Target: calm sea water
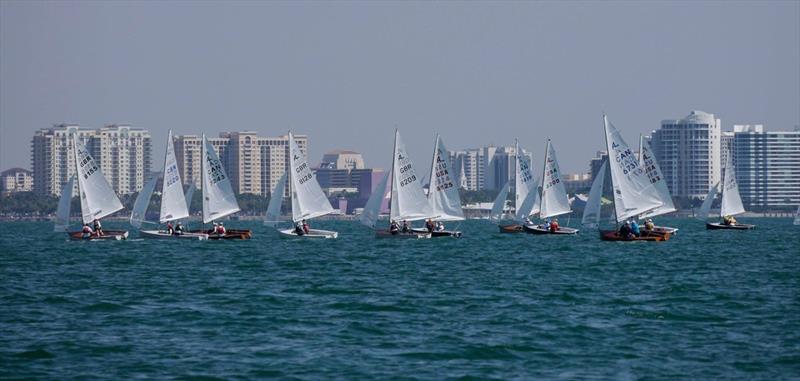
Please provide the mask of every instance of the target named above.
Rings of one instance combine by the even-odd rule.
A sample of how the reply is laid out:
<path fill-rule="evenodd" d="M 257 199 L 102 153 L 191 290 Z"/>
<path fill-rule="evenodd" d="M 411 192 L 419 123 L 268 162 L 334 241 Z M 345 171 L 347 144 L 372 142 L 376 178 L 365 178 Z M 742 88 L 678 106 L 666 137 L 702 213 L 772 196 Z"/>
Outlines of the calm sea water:
<path fill-rule="evenodd" d="M 254 240 L 238 242 L 169 242 L 134 239 L 120 242 L 68 242 L 47 223 L 0 223 L 0 378 L 95 379 L 166 378 L 191 379 L 243 379 L 271 377 L 305 379 L 451 379 L 797 379 L 800 375 L 800 227 L 791 226 L 789 219 L 752 219 L 759 229 L 745 232 L 708 231 L 696 220 L 661 220 L 682 229 L 677 237 L 666 243 L 605 243 L 592 231 L 573 237 L 502 235 L 489 222 L 469 221 L 461 225 L 465 238 L 412 241 L 375 240 L 368 230 L 354 222 L 319 222 L 314 226 L 340 230 L 340 240 L 291 242 L 252 221 L 229 224 L 255 229 Z"/>

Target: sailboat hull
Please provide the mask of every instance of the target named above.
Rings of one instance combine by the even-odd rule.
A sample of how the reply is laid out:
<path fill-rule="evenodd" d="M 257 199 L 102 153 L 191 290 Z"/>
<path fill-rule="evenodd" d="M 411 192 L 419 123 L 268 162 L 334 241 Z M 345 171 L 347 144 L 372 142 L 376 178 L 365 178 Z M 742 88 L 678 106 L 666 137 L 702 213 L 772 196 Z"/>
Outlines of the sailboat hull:
<path fill-rule="evenodd" d="M 524 232 L 522 225 L 517 224 L 514 224 L 510 225 L 498 225 L 499 231 L 502 233 L 519 233 Z"/>
<path fill-rule="evenodd" d="M 387 230 L 377 230 L 376 233 L 376 237 L 379 238 L 405 239 L 420 239 L 431 238 L 432 234 L 430 233 L 418 233 L 414 232 L 402 233 L 393 234 Z"/>
<path fill-rule="evenodd" d="M 628 238 L 619 236 L 617 231 L 613 230 L 611 231 L 600 231 L 601 240 L 606 241 L 635 242 L 636 241 L 658 242 L 667 240 L 671 237 L 669 233 L 659 234 L 644 234 L 639 237 L 632 237 Z"/>
<path fill-rule="evenodd" d="M 68 232 L 69 238 L 72 240 L 123 240 L 127 239 L 128 235 L 128 231 L 104 230 L 102 236 L 92 235 L 88 237 L 84 238 L 82 231 L 72 232 Z"/>
<path fill-rule="evenodd" d="M 302 239 L 334 239 L 338 237 L 338 232 L 323 230 L 314 229 L 310 229 L 308 234 L 298 235 L 295 231 L 295 229 L 286 229 L 284 230 L 278 230 L 279 235 L 281 238 Z"/>
<path fill-rule="evenodd" d="M 411 230 L 415 233 L 420 233 L 425 234 L 430 233 L 433 238 L 440 237 L 450 237 L 459 238 L 462 236 L 462 232 L 458 231 L 450 231 L 446 230 L 429 232 L 427 229 L 421 228 L 415 228 Z"/>
<path fill-rule="evenodd" d="M 523 228 L 525 232 L 532 234 L 537 234 L 568 235 L 573 235 L 578 233 L 580 230 L 568 227 L 560 227 L 555 231 L 551 231 L 540 225 L 524 225 Z"/>
<path fill-rule="evenodd" d="M 746 230 L 755 229 L 755 225 L 745 224 L 740 224 L 738 223 L 734 225 L 727 225 L 720 223 L 710 223 L 706 222 L 706 228 L 709 230 Z"/>
<path fill-rule="evenodd" d="M 207 234 L 209 240 L 218 240 L 245 239 L 249 239 L 253 236 L 251 230 L 246 230 L 226 229 L 226 233 L 223 235 L 213 233 L 213 230 L 204 230 L 206 231 L 197 230 L 189 231 L 189 233 L 198 233 Z"/>
<path fill-rule="evenodd" d="M 672 235 L 676 235 L 679 229 L 677 228 L 665 226 L 654 226 L 653 232 L 658 233 L 668 233 Z"/>
<path fill-rule="evenodd" d="M 203 240 L 207 240 L 209 237 L 209 235 L 205 233 L 198 233 L 186 232 L 182 234 L 170 234 L 166 231 L 150 230 L 140 230 L 140 236 L 144 238 L 158 239 L 162 239 Z"/>

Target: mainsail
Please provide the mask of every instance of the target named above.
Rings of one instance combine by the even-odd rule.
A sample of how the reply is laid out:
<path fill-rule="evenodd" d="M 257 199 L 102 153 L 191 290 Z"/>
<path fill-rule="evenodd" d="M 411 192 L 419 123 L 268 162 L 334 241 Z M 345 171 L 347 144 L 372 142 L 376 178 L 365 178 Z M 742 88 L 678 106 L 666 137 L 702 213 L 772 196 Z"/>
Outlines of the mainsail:
<path fill-rule="evenodd" d="M 395 136 L 393 163 L 392 189 L 390 219 L 395 221 L 406 220 L 410 221 L 436 217 L 431 209 L 421 184 L 420 180 L 416 175 L 412 160 L 410 158 L 401 139 L 399 132 L 396 129 Z"/>
<path fill-rule="evenodd" d="M 81 201 L 82 219 L 84 223 L 91 223 L 96 219 L 100 219 L 123 209 L 123 206 L 101 171 L 100 167 L 92 157 L 84 145 L 78 141 L 78 137 L 76 133 L 73 136 L 73 148 L 77 170 L 77 175 Z"/>
<path fill-rule="evenodd" d="M 189 217 L 186 198 L 183 191 L 183 187 L 178 168 L 174 148 L 172 131 L 170 130 L 168 135 L 168 139 L 166 148 L 161 197 L 160 215 L 159 222 L 163 223 Z"/>
<path fill-rule="evenodd" d="M 507 196 L 509 191 L 510 186 L 510 182 L 506 182 L 494 200 L 490 216 L 490 219 L 495 221 L 500 220 L 503 216 L 505 208 Z"/>
<path fill-rule="evenodd" d="M 563 183 L 560 178 L 560 170 L 554 148 L 549 139 L 547 142 L 545 161 L 543 173 L 542 191 L 540 213 L 542 219 L 572 212 L 571 211 L 568 196 Z"/>
<path fill-rule="evenodd" d="M 592 184 L 588 198 L 585 207 L 582 219 L 582 224 L 585 226 L 597 226 L 599 223 L 601 212 L 601 204 L 606 172 L 608 167 L 608 160 L 605 160 Z"/>
<path fill-rule="evenodd" d="M 69 179 L 67 183 L 63 185 L 61 195 L 57 209 L 54 228 L 54 232 L 62 232 L 66 231 L 69 225 L 69 218 L 71 210 L 71 204 L 75 177 L 74 176 Z"/>
<path fill-rule="evenodd" d="M 643 213 L 640 217 L 642 218 L 653 217 L 669 213 L 676 211 L 674 204 L 665 179 L 661 171 L 660 167 L 649 142 L 640 136 L 640 162 L 644 167 L 648 180 L 654 185 L 656 192 L 657 199 L 663 203 L 663 205 L 651 211 Z"/>
<path fill-rule="evenodd" d="M 433 214 L 438 215 L 436 220 L 441 221 L 451 221 L 464 220 L 464 216 L 461 204 L 458 188 L 451 175 L 452 169 L 450 165 L 449 156 L 443 142 L 437 133 L 435 141 L 430 177 L 430 182 L 428 196 Z"/>
<path fill-rule="evenodd" d="M 716 196 L 718 192 L 719 183 L 711 187 L 706 197 L 699 210 L 695 216 L 696 219 L 703 221 L 707 220 L 711 207 Z"/>
<path fill-rule="evenodd" d="M 538 187 L 532 173 L 528 159 L 523 153 L 517 142 L 515 140 L 515 198 L 516 220 L 524 220 L 529 216 L 539 212 L 539 203 Z"/>
<path fill-rule="evenodd" d="M 289 176 L 291 180 L 292 209 L 293 221 L 296 222 L 332 213 L 334 211 L 311 170 L 306 156 L 300 149 L 295 141 L 291 132 L 289 132 L 290 169 Z"/>
<path fill-rule="evenodd" d="M 361 223 L 369 227 L 373 227 L 374 228 L 379 216 L 382 203 L 385 198 L 388 180 L 390 173 L 386 172 L 371 194 L 367 202 L 359 219 Z"/>
<path fill-rule="evenodd" d="M 648 179 L 645 171 L 633 151 L 624 140 L 618 130 L 608 120 L 604 114 L 604 127 L 611 171 L 611 178 L 614 194 L 616 217 L 617 223 L 632 217 L 645 213 L 664 205 L 655 195 L 656 191 Z"/>
<path fill-rule="evenodd" d="M 265 225 L 275 227 L 280 222 L 281 208 L 286 185 L 287 182 L 288 170 L 281 177 L 276 184 L 270 195 L 270 198 L 264 222 Z"/>
<path fill-rule="evenodd" d="M 202 176 L 203 210 L 203 223 L 208 223 L 214 220 L 219 219 L 239 211 L 240 209 L 237 202 L 229 179 L 215 150 L 204 134 L 202 138 L 203 144 L 203 154 L 201 166 Z"/>
<path fill-rule="evenodd" d="M 151 178 L 147 181 L 139 192 L 135 201 L 130 219 L 130 223 L 135 227 L 140 228 L 143 223 L 146 222 L 146 212 L 148 207 L 157 182 L 160 177 L 159 173 L 153 173 Z"/>
<path fill-rule="evenodd" d="M 740 195 L 736 178 L 732 154 L 731 150 L 728 150 L 725 170 L 723 174 L 722 187 L 722 195 L 720 211 L 720 217 L 737 215 L 745 212 Z"/>

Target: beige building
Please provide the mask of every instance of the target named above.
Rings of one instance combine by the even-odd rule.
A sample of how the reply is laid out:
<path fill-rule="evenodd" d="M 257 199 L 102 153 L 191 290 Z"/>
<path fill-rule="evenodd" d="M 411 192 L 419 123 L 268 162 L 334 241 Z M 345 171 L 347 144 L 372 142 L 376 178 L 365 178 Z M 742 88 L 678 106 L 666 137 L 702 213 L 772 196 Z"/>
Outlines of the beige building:
<path fill-rule="evenodd" d="M 270 137 L 259 137 L 256 132 L 248 131 L 221 133 L 218 138 L 207 138 L 215 149 L 230 179 L 235 192 L 241 194 L 245 193 L 262 195 L 267 196 L 285 171 L 288 163 L 288 136 Z M 175 150 L 181 176 L 185 183 L 194 182 L 199 188 L 201 180 L 201 137 L 196 135 L 177 136 Z M 302 152 L 307 152 L 308 138 L 304 135 L 293 135 Z"/>
<path fill-rule="evenodd" d="M 20 168 L 12 168 L 0 173 L 0 192 L 6 193 L 25 192 L 29 192 L 33 190 L 33 179 L 32 172 L 28 170 Z"/>
<path fill-rule="evenodd" d="M 146 130 L 132 127 L 128 125 L 108 125 L 99 129 L 84 129 L 75 124 L 57 124 L 52 127 L 36 131 L 32 140 L 32 152 L 34 191 L 41 195 L 59 195 L 62 187 L 75 172 L 74 155 L 71 138 L 75 134 L 86 146 L 95 160 L 99 163 L 104 175 L 116 193 L 122 195 L 134 193 L 141 189 L 151 168 L 151 134 Z"/>

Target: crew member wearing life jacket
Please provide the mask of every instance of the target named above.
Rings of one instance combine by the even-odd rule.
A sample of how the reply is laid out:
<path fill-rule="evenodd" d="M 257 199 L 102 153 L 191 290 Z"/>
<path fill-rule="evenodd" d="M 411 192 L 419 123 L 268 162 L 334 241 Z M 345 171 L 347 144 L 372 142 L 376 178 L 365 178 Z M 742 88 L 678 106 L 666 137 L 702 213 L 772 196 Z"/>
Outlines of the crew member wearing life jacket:
<path fill-rule="evenodd" d="M 302 221 L 302 228 L 305 234 L 309 234 L 310 228 L 309 224 L 308 223 L 304 218 Z"/>
<path fill-rule="evenodd" d="M 404 233 L 408 233 L 409 231 L 409 226 L 406 220 L 403 220 L 402 225 L 402 232 Z"/>
<path fill-rule="evenodd" d="M 88 239 L 92 236 L 94 232 L 90 226 L 88 225 L 90 224 L 84 224 L 82 230 L 82 238 L 84 239 Z"/>
<path fill-rule="evenodd" d="M 396 235 L 399 234 L 399 227 L 396 221 L 394 220 L 392 220 L 390 224 L 389 230 L 392 235 Z"/>
<path fill-rule="evenodd" d="M 294 229 L 295 233 L 299 236 L 301 236 L 305 234 L 305 228 L 304 230 L 303 225 L 301 222 L 297 222 Z"/>
<path fill-rule="evenodd" d="M 218 234 L 221 235 L 225 235 L 226 233 L 226 229 L 221 221 L 218 225 Z"/>
<path fill-rule="evenodd" d="M 179 220 L 176 225 L 174 234 L 178 235 L 182 235 L 184 232 L 184 228 L 181 222 Z"/>
<path fill-rule="evenodd" d="M 100 221 L 97 219 L 95 219 L 93 224 L 94 226 L 94 230 L 97 236 L 102 236 L 104 235 Z"/>
<path fill-rule="evenodd" d="M 171 222 L 168 222 L 167 225 L 167 232 L 170 236 L 171 235 L 175 234 L 175 231 Z"/>
<path fill-rule="evenodd" d="M 434 224 L 432 220 L 430 219 L 428 219 L 425 224 L 426 228 L 428 231 L 429 232 L 433 232 L 434 228 Z"/>
<path fill-rule="evenodd" d="M 558 220 L 557 219 L 553 219 L 550 224 L 550 232 L 553 233 L 557 232 L 559 228 Z"/>

